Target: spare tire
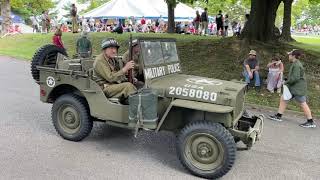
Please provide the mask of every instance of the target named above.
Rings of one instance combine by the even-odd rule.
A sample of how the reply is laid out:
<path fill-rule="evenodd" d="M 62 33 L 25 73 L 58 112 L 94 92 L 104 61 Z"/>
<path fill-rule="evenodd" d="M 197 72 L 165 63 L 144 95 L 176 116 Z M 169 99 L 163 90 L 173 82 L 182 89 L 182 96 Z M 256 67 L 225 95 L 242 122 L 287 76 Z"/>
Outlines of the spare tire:
<path fill-rule="evenodd" d="M 67 56 L 65 49 L 64 49 L 52 44 L 48 44 L 39 48 L 34 55 L 31 62 L 31 73 L 34 80 L 38 83 L 39 79 L 40 79 L 39 75 L 39 71 L 36 66 L 52 67 L 53 68 L 55 67 L 57 58 L 57 54 L 60 53 L 66 56 Z"/>

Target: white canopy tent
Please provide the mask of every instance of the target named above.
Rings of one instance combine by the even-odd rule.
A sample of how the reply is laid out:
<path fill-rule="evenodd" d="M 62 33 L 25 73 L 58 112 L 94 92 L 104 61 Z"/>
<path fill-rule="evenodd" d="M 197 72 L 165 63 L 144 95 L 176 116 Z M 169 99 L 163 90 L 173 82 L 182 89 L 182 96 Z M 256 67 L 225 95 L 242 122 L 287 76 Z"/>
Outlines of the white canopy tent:
<path fill-rule="evenodd" d="M 147 0 L 111 0 L 103 5 L 84 14 L 83 16 L 87 18 L 93 17 L 94 18 L 127 18 L 132 16 L 138 18 L 144 17 L 149 19 L 160 18 L 160 14 L 164 19 L 168 19 L 167 4 L 162 0 L 151 0 L 153 1 Z M 192 8 L 180 2 L 175 9 L 175 20 L 191 20 L 195 17 L 196 11 Z"/>

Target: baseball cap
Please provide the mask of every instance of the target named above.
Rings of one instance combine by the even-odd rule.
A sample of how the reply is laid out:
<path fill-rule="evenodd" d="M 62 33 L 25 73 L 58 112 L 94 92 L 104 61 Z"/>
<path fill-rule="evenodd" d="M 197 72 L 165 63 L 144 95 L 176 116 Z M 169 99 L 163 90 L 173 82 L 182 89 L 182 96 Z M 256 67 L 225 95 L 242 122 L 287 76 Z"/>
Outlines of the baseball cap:
<path fill-rule="evenodd" d="M 286 53 L 289 55 L 291 55 L 298 59 L 300 59 L 303 54 L 303 52 L 302 51 L 297 49 L 293 49 L 292 51 Z"/>
<path fill-rule="evenodd" d="M 297 49 L 293 49 L 290 51 L 286 53 L 289 55 L 293 55 L 294 52 L 299 51 Z"/>
<path fill-rule="evenodd" d="M 249 55 L 255 55 L 256 56 L 257 55 L 255 50 L 250 50 Z"/>

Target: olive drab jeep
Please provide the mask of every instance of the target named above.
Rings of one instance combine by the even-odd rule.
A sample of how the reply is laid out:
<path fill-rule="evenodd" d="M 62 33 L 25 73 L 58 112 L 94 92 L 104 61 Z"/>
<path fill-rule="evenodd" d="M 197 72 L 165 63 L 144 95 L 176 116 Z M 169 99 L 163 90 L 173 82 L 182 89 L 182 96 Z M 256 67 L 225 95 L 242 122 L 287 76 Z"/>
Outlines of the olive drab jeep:
<path fill-rule="evenodd" d="M 145 130 L 150 130 L 156 133 L 160 131 L 171 131 L 177 135 L 177 154 L 183 166 L 194 175 L 206 178 L 218 178 L 226 174 L 233 166 L 236 156 L 236 142 L 241 141 L 249 148 L 261 137 L 264 119 L 263 115 L 253 116 L 244 115 L 245 84 L 240 82 L 233 82 L 184 74 L 178 56 L 175 40 L 158 38 L 137 38 L 140 49 L 140 66 L 143 70 L 143 78 L 139 80 L 144 82 L 144 87 L 135 94 L 129 97 L 129 105 L 122 104 L 118 99 L 107 98 L 101 88 L 94 80 L 93 66 L 94 58 L 70 59 L 66 56 L 65 52 L 53 45 L 46 45 L 37 50 L 33 58 L 31 66 L 32 76 L 39 85 L 40 89 L 40 101 L 47 103 L 52 103 L 52 120 L 57 133 L 65 139 L 73 141 L 80 141 L 89 135 L 94 121 L 102 121 L 109 125 L 135 130 L 136 133 Z"/>

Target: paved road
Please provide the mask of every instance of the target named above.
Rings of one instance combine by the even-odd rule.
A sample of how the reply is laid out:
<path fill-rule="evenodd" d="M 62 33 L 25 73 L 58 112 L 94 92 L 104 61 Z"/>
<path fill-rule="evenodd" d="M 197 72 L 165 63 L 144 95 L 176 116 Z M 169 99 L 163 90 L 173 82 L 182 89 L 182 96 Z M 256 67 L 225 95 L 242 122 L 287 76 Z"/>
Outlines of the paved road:
<path fill-rule="evenodd" d="M 33 81 L 29 72 L 29 63 L 8 58 L 0 57 L 0 179 L 26 179 L 30 180 L 57 179 L 90 179 L 94 180 L 107 179 L 155 179 L 198 179 L 188 174 L 180 164 L 176 156 L 175 147 L 175 137 L 169 133 L 154 134 L 147 132 L 140 134 L 138 139 L 133 138 L 131 131 L 110 127 L 102 123 L 96 124 L 90 136 L 83 141 L 78 143 L 71 142 L 64 140 L 57 135 L 51 123 L 50 112 L 51 105 L 40 103 L 38 87 Z M 238 151 L 235 166 L 223 179 L 320 179 L 320 129 L 304 129 L 297 126 L 298 123 L 302 122 L 301 118 L 291 117 L 286 117 L 286 121 L 279 123 L 266 121 L 263 140 L 259 142 L 249 151 Z M 243 143 L 237 146 L 242 147 Z"/>

